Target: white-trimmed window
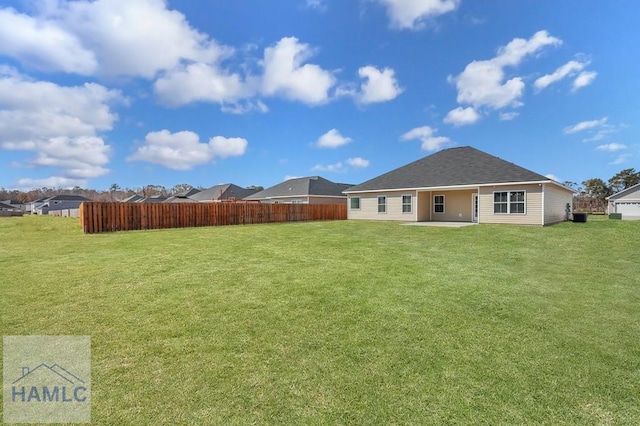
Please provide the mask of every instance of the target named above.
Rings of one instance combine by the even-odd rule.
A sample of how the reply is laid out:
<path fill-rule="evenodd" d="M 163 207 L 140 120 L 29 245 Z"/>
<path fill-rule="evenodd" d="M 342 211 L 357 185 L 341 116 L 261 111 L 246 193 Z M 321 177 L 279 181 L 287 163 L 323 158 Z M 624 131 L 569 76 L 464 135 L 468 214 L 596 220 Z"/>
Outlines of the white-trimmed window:
<path fill-rule="evenodd" d="M 433 212 L 438 214 L 442 214 L 445 213 L 445 195 L 435 195 L 433 201 Z"/>
<path fill-rule="evenodd" d="M 499 192 L 494 192 L 494 214 L 526 214 L 526 191 L 501 191 Z"/>
<path fill-rule="evenodd" d="M 386 196 L 378 196 L 377 199 L 378 209 L 378 213 L 386 213 Z"/>
<path fill-rule="evenodd" d="M 360 197 L 351 197 L 350 200 L 350 209 L 353 210 L 360 210 Z"/>
<path fill-rule="evenodd" d="M 412 195 L 408 194 L 410 195 L 402 195 L 402 212 L 405 213 L 411 213 L 412 211 Z"/>

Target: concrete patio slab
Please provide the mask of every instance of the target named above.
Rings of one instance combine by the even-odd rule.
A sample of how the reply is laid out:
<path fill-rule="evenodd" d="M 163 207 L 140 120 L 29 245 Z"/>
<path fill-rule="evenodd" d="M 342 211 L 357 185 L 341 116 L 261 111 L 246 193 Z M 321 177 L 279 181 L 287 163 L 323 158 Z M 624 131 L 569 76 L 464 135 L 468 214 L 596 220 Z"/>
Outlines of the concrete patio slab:
<path fill-rule="evenodd" d="M 401 223 L 404 225 L 420 226 L 443 227 L 449 227 L 456 228 L 474 225 L 477 225 L 477 223 L 471 222 L 438 222 L 432 221 L 430 222 L 411 222 Z"/>

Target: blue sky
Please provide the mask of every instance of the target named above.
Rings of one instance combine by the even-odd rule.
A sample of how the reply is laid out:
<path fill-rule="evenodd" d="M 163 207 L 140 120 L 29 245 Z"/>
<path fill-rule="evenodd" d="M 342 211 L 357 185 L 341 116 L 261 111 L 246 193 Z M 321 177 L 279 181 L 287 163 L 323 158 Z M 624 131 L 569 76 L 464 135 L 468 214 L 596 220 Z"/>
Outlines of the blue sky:
<path fill-rule="evenodd" d="M 640 73 L 640 3 L 636 1 L 532 0 L 292 0 L 286 1 L 38 0 L 0 0 L 0 186 L 7 188 L 74 187 L 108 189 L 111 184 L 134 188 L 149 184 L 171 186 L 182 183 L 206 187 L 220 183 L 271 186 L 289 177 L 320 175 L 333 181 L 356 184 L 442 149 L 469 145 L 558 180 L 579 182 L 592 177 L 607 179 L 624 168 L 640 168 L 640 92 L 637 80 Z"/>

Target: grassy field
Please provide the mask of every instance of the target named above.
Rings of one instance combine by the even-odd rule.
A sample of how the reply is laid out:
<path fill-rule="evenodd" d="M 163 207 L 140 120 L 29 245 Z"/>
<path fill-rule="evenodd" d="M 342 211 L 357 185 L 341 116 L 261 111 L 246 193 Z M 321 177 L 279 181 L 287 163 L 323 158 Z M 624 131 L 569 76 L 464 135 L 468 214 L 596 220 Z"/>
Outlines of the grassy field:
<path fill-rule="evenodd" d="M 0 321 L 2 335 L 90 335 L 92 339 L 92 420 L 94 424 L 360 424 L 574 424 L 579 425 L 640 424 L 640 223 L 592 218 L 585 224 L 566 223 L 544 228 L 484 225 L 453 229 L 351 221 L 278 224 L 83 235 L 75 219 L 26 216 L 22 218 L 0 218 Z"/>

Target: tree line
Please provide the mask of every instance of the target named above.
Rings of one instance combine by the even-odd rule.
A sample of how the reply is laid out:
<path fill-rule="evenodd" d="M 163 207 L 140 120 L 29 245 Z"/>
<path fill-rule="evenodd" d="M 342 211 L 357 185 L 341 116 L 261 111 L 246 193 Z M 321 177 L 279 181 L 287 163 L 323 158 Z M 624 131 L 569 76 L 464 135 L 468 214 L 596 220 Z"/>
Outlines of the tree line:
<path fill-rule="evenodd" d="M 12 190 L 0 188 L 0 201 L 5 200 L 15 200 L 21 203 L 28 203 L 41 198 L 51 197 L 57 195 L 80 195 L 94 201 L 116 201 L 124 199 L 134 195 L 138 195 L 144 197 L 151 197 L 158 196 L 167 197 L 183 193 L 195 188 L 201 190 L 206 188 L 192 186 L 186 183 L 177 184 L 170 188 L 165 187 L 161 185 L 146 185 L 142 187 L 134 188 L 123 188 L 115 182 L 107 190 L 99 190 L 83 188 L 78 186 L 65 189 L 48 187 L 34 188 L 28 191 Z M 250 186 L 249 189 L 263 190 L 264 188 L 260 186 Z"/>
<path fill-rule="evenodd" d="M 575 190 L 576 194 L 574 198 L 574 211 L 581 211 L 607 213 L 607 203 L 606 198 L 611 195 L 640 183 L 640 173 L 633 168 L 629 168 L 619 172 L 612 177 L 606 182 L 599 178 L 593 178 L 585 180 L 580 185 L 574 182 L 566 181 L 562 184 Z"/>

